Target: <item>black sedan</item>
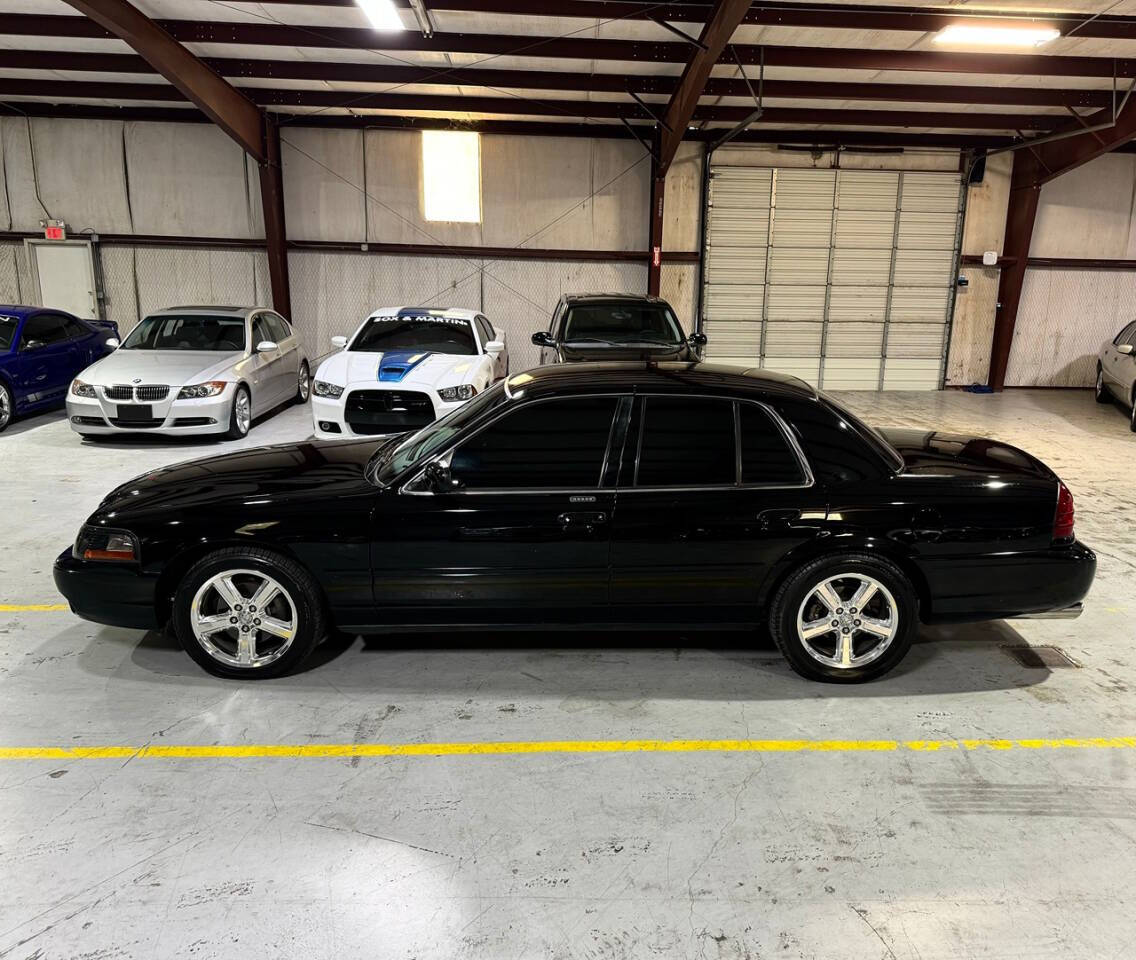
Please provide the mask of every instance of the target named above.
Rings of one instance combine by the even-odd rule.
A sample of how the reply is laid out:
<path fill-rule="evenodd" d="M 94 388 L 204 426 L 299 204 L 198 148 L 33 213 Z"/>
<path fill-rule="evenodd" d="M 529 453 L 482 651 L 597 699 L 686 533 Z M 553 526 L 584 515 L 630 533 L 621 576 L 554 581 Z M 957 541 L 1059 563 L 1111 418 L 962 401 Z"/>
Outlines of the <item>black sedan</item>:
<path fill-rule="evenodd" d="M 227 677 L 271 677 L 293 670 L 329 631 L 534 627 L 767 629 L 796 672 L 821 681 L 862 681 L 887 673 L 908 652 L 919 623 L 1077 612 L 1095 574 L 1095 554 L 1074 539 L 1072 495 L 1049 468 L 1023 451 L 991 440 L 913 431 L 875 431 L 798 379 L 708 364 L 605 363 L 546 367 L 513 376 L 420 432 L 378 442 L 286 444 L 217 456 L 148 473 L 110 493 L 55 564 L 55 581 L 78 615 L 97 622 L 142 629 L 172 622 L 187 652 L 208 671 Z"/>

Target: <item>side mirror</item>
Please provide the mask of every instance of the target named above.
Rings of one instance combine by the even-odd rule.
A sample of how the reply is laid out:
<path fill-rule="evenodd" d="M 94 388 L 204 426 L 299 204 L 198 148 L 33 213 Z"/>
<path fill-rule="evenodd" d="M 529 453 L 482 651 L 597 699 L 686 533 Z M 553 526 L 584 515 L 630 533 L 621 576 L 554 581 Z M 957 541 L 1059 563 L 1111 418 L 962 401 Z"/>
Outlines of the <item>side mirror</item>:
<path fill-rule="evenodd" d="M 687 339 L 688 344 L 695 347 L 702 347 L 706 345 L 708 341 L 708 339 L 705 333 L 699 331 L 691 334 Z"/>
<path fill-rule="evenodd" d="M 532 335 L 531 342 L 535 345 L 541 347 L 556 347 L 556 342 L 550 333 L 546 331 L 538 331 Z"/>
<path fill-rule="evenodd" d="M 118 349 L 120 345 L 120 341 L 116 337 L 112 337 L 105 340 L 105 345 L 108 349 L 113 350 Z"/>
<path fill-rule="evenodd" d="M 332 346 L 338 349 L 344 349 L 347 345 L 348 339 L 346 336 L 339 335 L 331 337 L 331 342 Z"/>
<path fill-rule="evenodd" d="M 278 344 L 274 341 L 268 340 L 260 341 L 256 346 L 256 351 L 254 352 L 261 353 L 270 352 L 278 348 Z"/>
<path fill-rule="evenodd" d="M 1133 345 L 1126 343 L 1117 346 L 1117 352 L 1126 355 L 1131 355 L 1134 349 Z"/>
<path fill-rule="evenodd" d="M 493 340 L 486 343 L 485 348 L 486 352 L 492 354 L 498 354 L 502 352 L 505 346 L 504 343 L 498 340 Z"/>
<path fill-rule="evenodd" d="M 454 479 L 448 467 L 435 460 L 427 466 L 423 474 L 431 490 L 437 493 L 451 492 L 461 487 L 461 482 Z"/>

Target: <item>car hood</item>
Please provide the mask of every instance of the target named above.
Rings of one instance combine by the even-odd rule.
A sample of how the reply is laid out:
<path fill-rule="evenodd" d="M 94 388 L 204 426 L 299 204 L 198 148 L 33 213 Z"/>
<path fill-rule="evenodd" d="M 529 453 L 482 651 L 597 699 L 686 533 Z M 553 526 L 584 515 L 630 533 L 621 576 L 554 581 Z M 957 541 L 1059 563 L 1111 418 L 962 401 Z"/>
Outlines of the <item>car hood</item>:
<path fill-rule="evenodd" d="M 363 490 L 376 490 L 365 477 L 366 466 L 373 453 L 385 441 L 370 439 L 356 442 L 310 441 L 253 448 L 173 465 L 141 475 L 113 490 L 101 503 L 96 515 L 109 522 L 122 521 L 132 516 L 155 512 L 176 514 L 186 510 L 209 510 L 270 503 L 276 498 L 308 494 L 323 501 Z"/>
<path fill-rule="evenodd" d="M 974 436 L 921 430 L 884 428 L 878 431 L 901 456 L 905 463 L 904 473 L 914 475 L 966 475 L 989 478 L 993 475 L 1036 478 L 1047 481 L 1055 480 L 1056 476 L 1051 469 L 1038 459 L 1020 449 L 996 440 Z"/>
<path fill-rule="evenodd" d="M 348 387 L 373 386 L 383 385 L 392 389 L 434 389 L 438 387 L 473 382 L 482 358 L 478 356 L 442 354 L 425 351 L 389 351 L 385 353 L 353 351 L 342 351 L 324 361 L 317 370 L 316 379 Z"/>
<path fill-rule="evenodd" d="M 189 351 L 178 350 L 162 351 L 119 349 L 88 367 L 80 375 L 80 379 L 97 386 L 128 384 L 135 380 L 147 383 L 179 386 L 222 377 L 245 356 L 243 352 Z"/>
<path fill-rule="evenodd" d="M 618 361 L 648 359 L 659 362 L 670 361 L 686 362 L 698 360 L 694 351 L 685 343 L 671 346 L 649 347 L 614 347 L 597 344 L 584 346 L 562 344 L 557 347 L 559 362 Z"/>

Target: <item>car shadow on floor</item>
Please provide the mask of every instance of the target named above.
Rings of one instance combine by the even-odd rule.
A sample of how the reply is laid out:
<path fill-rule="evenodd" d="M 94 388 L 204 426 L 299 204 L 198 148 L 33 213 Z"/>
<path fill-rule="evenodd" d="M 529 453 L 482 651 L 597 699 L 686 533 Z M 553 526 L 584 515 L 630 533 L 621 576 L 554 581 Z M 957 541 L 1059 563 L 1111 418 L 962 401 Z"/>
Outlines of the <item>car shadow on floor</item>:
<path fill-rule="evenodd" d="M 293 676 L 265 682 L 294 690 L 334 688 L 390 695 L 461 695 L 476 690 L 479 695 L 505 698 L 548 695 L 609 700 L 663 699 L 750 700 L 916 696 L 1019 689 L 1046 682 L 1052 672 L 1046 667 L 1024 667 L 1002 648 L 1026 644 L 1011 624 L 997 621 L 950 627 L 922 627 L 912 650 L 896 669 L 874 683 L 850 685 L 812 683 L 794 674 L 770 641 L 746 633 L 570 632 L 546 633 L 510 633 L 388 634 L 364 638 L 341 636 L 324 642 Z M 118 677 L 152 682 L 233 683 L 209 676 L 190 660 L 171 633 L 152 631 L 138 642 L 137 635 L 118 630 L 96 632 L 93 644 L 132 637 L 131 666 Z"/>

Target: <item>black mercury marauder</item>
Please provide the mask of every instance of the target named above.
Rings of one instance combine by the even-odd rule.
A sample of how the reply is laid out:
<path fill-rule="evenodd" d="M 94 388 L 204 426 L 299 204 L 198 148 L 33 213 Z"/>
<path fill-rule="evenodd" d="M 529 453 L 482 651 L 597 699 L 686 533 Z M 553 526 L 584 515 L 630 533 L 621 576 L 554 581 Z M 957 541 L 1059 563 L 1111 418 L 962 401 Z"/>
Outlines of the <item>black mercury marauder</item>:
<path fill-rule="evenodd" d="M 907 430 L 876 432 L 798 379 L 710 364 L 595 363 L 546 367 L 515 375 L 417 433 L 378 442 L 300 442 L 212 457 L 147 473 L 109 493 L 55 565 L 55 581 L 78 616 L 139 630 L 172 622 L 187 652 L 208 671 L 231 677 L 273 676 L 293 670 L 329 631 L 377 632 L 394 628 L 693 627 L 768 630 L 795 671 L 817 680 L 860 681 L 884 674 L 906 654 L 919 623 L 1078 612 L 1095 573 L 1095 554 L 1073 538 L 1073 498 L 1049 468 L 1021 450 L 990 440 Z"/>

